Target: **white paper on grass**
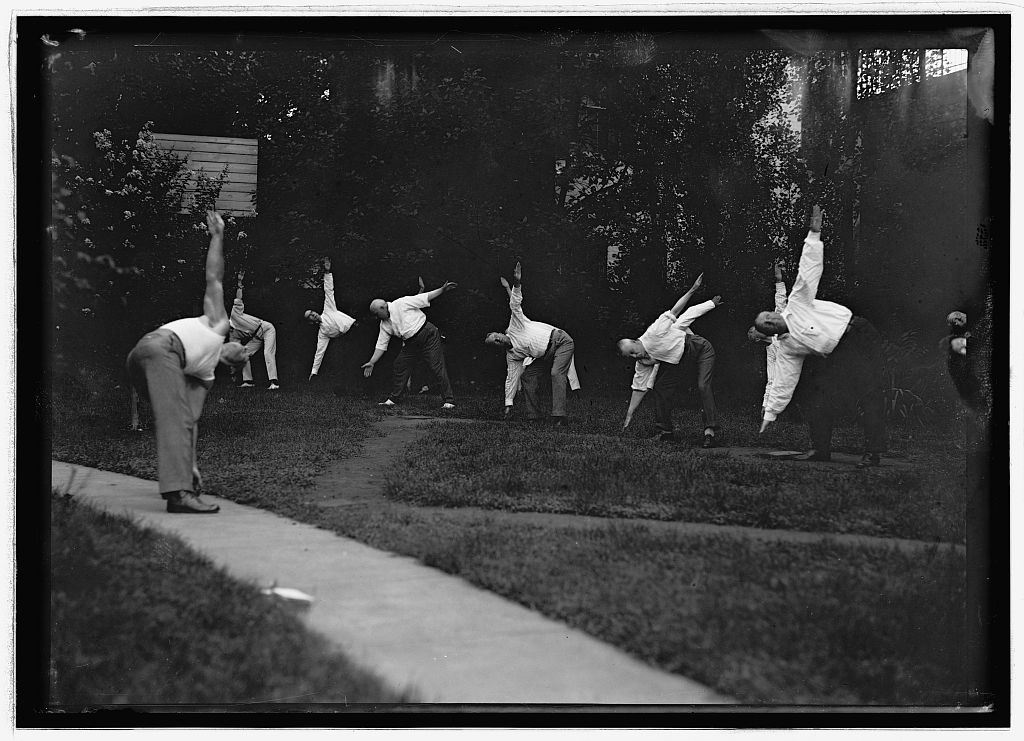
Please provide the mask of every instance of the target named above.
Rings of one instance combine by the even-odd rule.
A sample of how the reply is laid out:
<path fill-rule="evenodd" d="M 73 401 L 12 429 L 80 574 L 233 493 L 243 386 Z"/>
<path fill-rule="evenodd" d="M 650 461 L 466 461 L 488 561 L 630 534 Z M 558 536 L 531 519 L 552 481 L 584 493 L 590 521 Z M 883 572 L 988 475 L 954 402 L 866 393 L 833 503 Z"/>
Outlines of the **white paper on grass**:
<path fill-rule="evenodd" d="M 313 603 L 315 598 L 297 589 L 285 587 L 271 587 L 262 589 L 261 593 L 268 596 L 272 596 L 300 604 L 309 605 Z"/>

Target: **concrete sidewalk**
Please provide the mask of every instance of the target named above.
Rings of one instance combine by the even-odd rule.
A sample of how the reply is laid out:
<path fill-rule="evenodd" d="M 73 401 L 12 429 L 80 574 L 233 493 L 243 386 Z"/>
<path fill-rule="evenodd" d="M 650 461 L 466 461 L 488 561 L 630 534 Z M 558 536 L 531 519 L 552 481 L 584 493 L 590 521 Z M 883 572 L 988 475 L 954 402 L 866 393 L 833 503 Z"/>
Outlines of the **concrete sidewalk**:
<path fill-rule="evenodd" d="M 558 622 L 408 558 L 375 549 L 315 527 L 215 497 L 203 497 L 222 506 L 216 515 L 167 515 L 154 482 L 53 461 L 52 486 L 96 507 L 132 517 L 139 524 L 177 537 L 235 577 L 262 586 L 293 587 L 315 596 L 314 606 L 302 613 L 309 627 L 332 641 L 340 650 L 397 689 L 411 691 L 423 703 L 544 704 L 719 704 L 736 702 L 684 677 L 658 671 L 614 648 Z"/>

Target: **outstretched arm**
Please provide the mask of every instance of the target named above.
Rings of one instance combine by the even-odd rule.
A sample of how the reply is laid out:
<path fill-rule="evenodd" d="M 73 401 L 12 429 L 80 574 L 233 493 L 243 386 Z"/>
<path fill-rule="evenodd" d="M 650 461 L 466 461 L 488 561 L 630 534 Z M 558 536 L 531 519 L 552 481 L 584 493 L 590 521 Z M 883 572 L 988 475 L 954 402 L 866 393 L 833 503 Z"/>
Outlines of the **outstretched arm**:
<path fill-rule="evenodd" d="M 814 205 L 809 225 L 809 231 L 804 243 L 799 264 L 798 273 L 793 285 L 789 300 L 797 300 L 808 303 L 814 299 L 819 285 L 823 270 L 823 246 L 820 236 L 822 217 L 820 207 Z"/>
<path fill-rule="evenodd" d="M 644 399 L 646 392 L 634 389 L 633 388 L 622 429 L 625 431 L 631 423 L 634 413 Z"/>
<path fill-rule="evenodd" d="M 333 276 L 331 269 L 331 260 L 326 256 L 323 260 L 324 270 L 324 274 L 323 285 L 325 297 L 324 304 L 324 311 L 338 311 L 335 300 Z"/>
<path fill-rule="evenodd" d="M 723 301 L 721 295 L 716 295 L 711 299 L 687 308 L 673 324 L 674 327 L 684 329 L 688 328 L 696 319 L 720 305 Z"/>
<path fill-rule="evenodd" d="M 507 371 L 505 387 L 505 417 L 509 416 L 512 407 L 520 385 L 522 375 L 524 371 L 524 359 L 514 359 L 510 354 L 506 354 L 507 367 Z"/>
<path fill-rule="evenodd" d="M 244 270 L 239 270 L 237 274 L 237 282 L 235 298 L 230 311 L 230 317 L 238 321 L 244 313 L 243 288 Z"/>
<path fill-rule="evenodd" d="M 443 294 L 456 288 L 457 284 L 453 282 L 446 282 L 444 285 L 427 293 L 427 299 L 431 302 Z"/>
<path fill-rule="evenodd" d="M 375 365 L 380 359 L 384 355 L 384 351 L 382 351 L 378 348 L 373 353 L 369 361 L 361 366 L 363 370 L 364 377 L 369 378 L 372 374 Z"/>
<path fill-rule="evenodd" d="M 672 308 L 671 311 L 674 316 L 679 317 L 682 312 L 701 285 L 703 274 L 701 273 L 697 278 L 689 290 L 684 294 L 680 298 Z"/>
<path fill-rule="evenodd" d="M 781 270 L 777 261 L 775 264 L 775 302 L 774 309 L 777 313 L 784 311 L 788 303 L 785 283 L 783 279 Z"/>
<path fill-rule="evenodd" d="M 516 265 L 513 272 L 513 281 L 512 285 L 503 277 L 499 278 L 502 285 L 511 300 L 513 297 L 513 289 L 521 287 L 521 277 L 522 273 L 521 262 L 517 261 Z"/>
<path fill-rule="evenodd" d="M 227 334 L 227 313 L 224 306 L 223 283 L 224 266 L 223 247 L 223 239 L 224 221 L 216 211 L 207 211 L 206 218 L 209 233 L 211 238 L 206 261 L 206 289 L 204 297 L 204 315 L 212 329 L 222 334 Z"/>
<path fill-rule="evenodd" d="M 361 366 L 363 370 L 364 377 L 369 378 L 372 374 L 375 365 L 387 351 L 391 336 L 385 329 L 382 322 L 382 324 L 379 330 L 378 340 L 373 353 L 369 361 Z"/>
<path fill-rule="evenodd" d="M 317 375 L 327 348 L 330 342 L 330 338 L 321 331 L 318 335 L 317 349 L 316 347 L 310 375 L 308 380 L 312 380 L 313 377 Z"/>
<path fill-rule="evenodd" d="M 809 231 L 816 234 L 820 234 L 822 223 L 822 213 L 819 205 L 815 204 L 812 208 L 812 213 L 809 225 Z"/>
<path fill-rule="evenodd" d="M 776 419 L 787 407 L 799 382 L 804 361 L 804 356 L 787 351 L 781 346 L 776 349 L 774 375 L 771 388 L 765 402 L 765 411 L 761 425 L 760 432 L 764 432 L 768 425 Z"/>

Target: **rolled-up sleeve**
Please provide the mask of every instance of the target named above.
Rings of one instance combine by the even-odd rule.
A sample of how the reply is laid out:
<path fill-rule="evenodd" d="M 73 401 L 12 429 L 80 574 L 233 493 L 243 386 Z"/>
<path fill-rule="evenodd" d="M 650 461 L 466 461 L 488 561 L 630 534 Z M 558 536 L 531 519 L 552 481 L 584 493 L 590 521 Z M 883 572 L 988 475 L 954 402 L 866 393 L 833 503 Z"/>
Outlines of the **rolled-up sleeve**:
<path fill-rule="evenodd" d="M 390 343 L 391 335 L 382 322 L 380 328 L 376 345 L 376 349 L 382 352 L 386 352 Z"/>
<path fill-rule="evenodd" d="M 337 311 L 335 300 L 333 274 L 330 272 L 325 272 L 324 277 L 324 285 L 323 283 L 325 297 L 324 302 L 324 311 Z"/>
<path fill-rule="evenodd" d="M 766 396 L 764 420 L 773 421 L 784 411 L 790 402 L 800 378 L 805 355 L 796 353 L 791 349 L 781 345 L 776 349 L 774 368 L 774 376 Z"/>
<path fill-rule="evenodd" d="M 319 331 L 317 345 L 312 365 L 311 374 L 317 374 L 321 365 L 324 356 L 327 348 L 330 342 L 330 337 Z"/>
<path fill-rule="evenodd" d="M 521 377 L 524 371 L 524 358 L 517 359 L 510 353 L 506 353 L 507 369 L 507 373 L 505 385 L 505 406 L 512 406 L 520 384 Z"/>
<path fill-rule="evenodd" d="M 421 293 L 410 296 L 402 297 L 408 307 L 412 308 L 421 309 L 429 307 L 430 303 L 428 293 Z"/>
<path fill-rule="evenodd" d="M 775 283 L 775 311 L 778 313 L 782 312 L 786 307 L 788 302 L 787 303 L 786 287 L 784 282 L 779 281 Z"/>
<path fill-rule="evenodd" d="M 766 364 L 767 380 L 762 402 L 762 408 L 767 408 L 769 398 L 774 381 L 775 375 L 775 367 L 777 348 L 775 340 L 766 347 Z"/>
<path fill-rule="evenodd" d="M 673 326 L 678 329 L 687 329 L 696 319 L 714 309 L 716 305 L 712 299 L 690 307 L 689 307 L 673 322 Z"/>
<path fill-rule="evenodd" d="M 818 233 L 809 232 L 804 242 L 798 270 L 798 274 L 789 297 L 789 301 L 800 301 L 808 306 L 815 297 L 823 270 L 823 244 Z"/>
<path fill-rule="evenodd" d="M 522 302 L 523 298 L 521 286 L 514 286 L 510 292 L 509 305 L 511 315 L 509 328 L 514 331 L 523 329 L 526 319 L 522 310 Z"/>
<path fill-rule="evenodd" d="M 634 374 L 633 381 L 631 386 L 632 390 L 645 392 L 651 389 L 655 381 L 659 363 L 647 364 L 637 361 Z"/>

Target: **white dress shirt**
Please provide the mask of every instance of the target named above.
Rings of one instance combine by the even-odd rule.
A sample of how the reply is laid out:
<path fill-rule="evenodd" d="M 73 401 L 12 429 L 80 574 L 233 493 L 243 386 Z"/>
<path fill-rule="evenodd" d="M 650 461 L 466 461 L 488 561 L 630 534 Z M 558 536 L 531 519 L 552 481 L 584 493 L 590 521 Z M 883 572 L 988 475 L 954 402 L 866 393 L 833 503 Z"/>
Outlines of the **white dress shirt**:
<path fill-rule="evenodd" d="M 327 348 L 331 339 L 338 337 L 350 330 L 355 322 L 354 318 L 338 310 L 335 301 L 333 275 L 330 271 L 324 273 L 324 286 L 325 298 L 319 328 L 317 346 L 314 357 L 311 374 L 317 374 Z"/>
<path fill-rule="evenodd" d="M 398 298 L 388 303 L 389 318 L 380 322 L 380 329 L 376 349 L 386 352 L 391 338 L 396 335 L 404 340 L 412 338 L 426 323 L 426 317 L 422 309 L 431 306 L 427 292 L 414 295 Z"/>
<path fill-rule="evenodd" d="M 772 335 L 766 349 L 766 359 L 767 381 L 762 403 L 762 408 L 766 407 L 775 376 L 775 368 L 779 337 L 778 335 Z M 774 311 L 780 313 L 787 307 L 787 301 L 785 283 L 781 281 L 776 281 L 775 286 L 775 298 Z"/>
<path fill-rule="evenodd" d="M 522 311 L 522 286 L 513 286 L 509 302 L 511 313 L 510 322 L 505 332 L 512 343 L 512 348 L 506 351 L 507 373 L 505 388 L 505 406 L 512 406 L 520 385 L 521 376 L 527 366 L 536 359 L 543 358 L 547 350 L 551 335 L 557 328 L 549 324 L 528 319 Z M 570 363 L 567 374 L 570 387 L 574 390 L 578 390 L 580 385 L 573 358 Z"/>
<path fill-rule="evenodd" d="M 653 389 L 659 363 L 664 361 L 675 365 L 681 362 L 685 349 L 686 334 L 694 334 L 689 328 L 694 320 L 715 308 L 716 304 L 709 300 L 686 309 L 678 318 L 670 311 L 663 312 L 639 339 L 650 358 L 636 361 L 632 390 L 645 391 Z"/>
<path fill-rule="evenodd" d="M 839 304 L 815 299 L 823 268 L 823 246 L 818 233 L 810 231 L 804 242 L 798 274 L 790 293 L 785 311 L 780 312 L 788 327 L 788 333 L 778 339 L 775 360 L 775 371 L 771 389 L 766 398 L 764 421 L 773 421 L 788 406 L 800 378 L 804 358 L 808 355 L 827 357 L 839 343 L 852 317 L 851 310 Z"/>

